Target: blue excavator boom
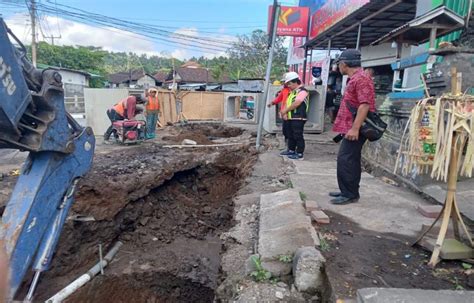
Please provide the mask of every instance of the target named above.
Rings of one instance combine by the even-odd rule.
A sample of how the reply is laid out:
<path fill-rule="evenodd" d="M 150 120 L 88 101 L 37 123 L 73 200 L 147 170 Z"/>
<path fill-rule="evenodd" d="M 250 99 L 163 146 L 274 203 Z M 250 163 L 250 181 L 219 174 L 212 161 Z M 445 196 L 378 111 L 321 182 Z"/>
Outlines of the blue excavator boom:
<path fill-rule="evenodd" d="M 26 273 L 30 270 L 35 272 L 26 300 L 31 301 L 41 272 L 48 270 L 62 229 L 73 201 L 74 193 L 78 179 L 86 174 L 91 167 L 95 145 L 95 138 L 91 128 L 83 128 L 66 112 L 61 77 L 56 69 L 37 70 L 28 59 L 26 49 L 0 18 L 0 148 L 16 149 L 29 152 L 9 201 L 2 216 L 0 228 L 0 243 L 6 251 L 9 258 L 10 276 L 9 301 L 14 300 L 18 290 L 24 281 Z"/>

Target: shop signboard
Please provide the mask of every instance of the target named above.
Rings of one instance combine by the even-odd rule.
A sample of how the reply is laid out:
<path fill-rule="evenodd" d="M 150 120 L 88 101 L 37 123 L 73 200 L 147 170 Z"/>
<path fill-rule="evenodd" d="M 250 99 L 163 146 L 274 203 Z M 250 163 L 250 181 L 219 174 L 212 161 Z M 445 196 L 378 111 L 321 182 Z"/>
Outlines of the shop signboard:
<path fill-rule="evenodd" d="M 314 39 L 319 35 L 327 30 L 334 25 L 362 7 L 366 4 L 370 2 L 370 0 L 328 0 L 323 6 L 312 15 L 311 20 L 310 39 Z"/>
<path fill-rule="evenodd" d="M 279 15 L 277 30 L 277 35 L 280 36 L 307 37 L 308 34 L 309 16 L 310 15 L 308 7 L 295 7 L 281 6 L 280 17 Z M 271 23 L 273 8 L 271 5 L 269 8 L 268 28 L 268 32 L 270 32 Z"/>

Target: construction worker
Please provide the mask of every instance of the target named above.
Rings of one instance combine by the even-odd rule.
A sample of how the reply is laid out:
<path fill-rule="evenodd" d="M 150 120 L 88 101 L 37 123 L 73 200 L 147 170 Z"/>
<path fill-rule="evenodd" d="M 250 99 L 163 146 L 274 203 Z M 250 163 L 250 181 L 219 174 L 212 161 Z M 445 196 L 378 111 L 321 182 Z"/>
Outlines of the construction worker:
<path fill-rule="evenodd" d="M 137 111 L 137 104 L 141 104 L 145 103 L 145 97 L 140 95 L 141 96 L 130 96 L 126 98 L 121 100 L 111 108 L 107 111 L 107 115 L 111 122 L 111 124 L 104 135 L 104 141 L 108 142 L 113 131 L 113 122 L 123 120 L 129 120 L 134 119 Z"/>
<path fill-rule="evenodd" d="M 289 126 L 288 151 L 281 154 L 286 155 L 291 159 L 298 160 L 303 160 L 304 158 L 305 143 L 304 136 L 304 126 L 307 120 L 307 114 L 309 107 L 309 96 L 308 92 L 303 86 L 298 74 L 294 72 L 290 72 L 285 75 L 285 83 L 291 91 L 287 99 L 286 106 L 281 112 L 284 120 L 289 121 Z"/>
<path fill-rule="evenodd" d="M 282 112 L 285 108 L 286 106 L 286 102 L 291 91 L 291 89 L 287 87 L 288 86 L 284 83 L 283 86 L 282 90 L 278 92 L 277 97 L 271 102 L 266 106 L 270 107 L 281 103 L 279 113 L 280 114 L 280 118 L 283 118 Z M 283 120 L 282 125 L 282 130 L 286 145 L 287 145 L 285 150 L 281 152 L 281 155 L 285 155 L 288 153 L 288 149 L 289 127 L 289 121 L 287 120 Z M 277 85 L 281 85 L 279 81 Z M 282 82 L 285 82 L 283 78 Z"/>
<path fill-rule="evenodd" d="M 158 90 L 155 88 L 151 88 L 147 90 L 146 113 L 146 139 L 151 139 L 155 138 L 156 125 L 159 120 L 160 108 L 158 97 L 157 98 Z"/>

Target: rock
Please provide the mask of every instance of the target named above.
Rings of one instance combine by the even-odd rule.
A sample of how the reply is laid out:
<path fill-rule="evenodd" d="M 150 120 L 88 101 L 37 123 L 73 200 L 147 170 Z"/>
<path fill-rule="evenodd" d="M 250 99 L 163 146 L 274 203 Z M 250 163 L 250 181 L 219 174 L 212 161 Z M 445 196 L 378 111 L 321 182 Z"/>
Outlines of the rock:
<path fill-rule="evenodd" d="M 281 299 L 285 298 L 284 297 L 283 293 L 279 291 L 276 291 L 275 294 L 276 298 Z"/>
<path fill-rule="evenodd" d="M 287 284 L 283 282 L 279 282 L 278 281 L 277 286 L 283 288 L 288 288 Z"/>
<path fill-rule="evenodd" d="M 322 290 L 324 282 L 323 276 L 323 272 L 325 261 L 325 259 L 319 251 L 313 247 L 304 247 L 298 249 L 295 254 L 293 262 L 293 275 L 295 280 L 294 282 L 297 289 L 301 292 L 309 293 L 314 295 Z"/>
<path fill-rule="evenodd" d="M 211 213 L 212 209 L 212 208 L 208 206 L 204 206 L 206 207 L 203 207 L 203 212 L 206 213 Z"/>
<path fill-rule="evenodd" d="M 197 145 L 197 142 L 189 139 L 184 139 L 181 144 L 184 145 Z"/>

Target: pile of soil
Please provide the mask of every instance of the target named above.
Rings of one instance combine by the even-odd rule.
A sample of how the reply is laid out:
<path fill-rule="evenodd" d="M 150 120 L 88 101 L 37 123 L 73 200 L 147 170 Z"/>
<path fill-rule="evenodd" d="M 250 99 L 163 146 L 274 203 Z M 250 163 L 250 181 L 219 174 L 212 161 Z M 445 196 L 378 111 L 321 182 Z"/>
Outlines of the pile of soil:
<path fill-rule="evenodd" d="M 180 144 L 184 139 L 189 139 L 195 141 L 199 144 L 206 145 L 213 144 L 213 139 L 222 138 L 228 138 L 240 136 L 243 132 L 241 128 L 223 126 L 222 124 L 188 124 L 176 129 L 176 133 L 172 135 L 163 137 L 162 140 L 169 141 Z"/>
<path fill-rule="evenodd" d="M 68 300 L 72 302 L 212 302 L 220 277 L 220 258 L 223 248 L 219 235 L 230 228 L 233 222 L 233 195 L 237 192 L 256 161 L 256 152 L 252 149 L 253 143 L 226 147 L 215 151 L 207 149 L 175 150 L 172 154 L 155 144 L 147 144 L 97 153 L 92 170 L 80 182 L 72 214 L 93 217 L 94 221 L 67 221 L 51 269 L 43 275 L 36 293 L 35 300 L 45 300 L 98 262 L 98 245 L 102 243 L 105 253 L 117 240 L 124 243 L 105 275 L 97 277 Z M 19 297 L 24 296 L 25 288 Z"/>
<path fill-rule="evenodd" d="M 325 250 L 322 254 L 327 258 L 326 271 L 334 293 L 339 298 L 355 297 L 357 289 L 372 287 L 386 287 L 432 289 L 472 289 L 468 280 L 468 276 L 463 273 L 463 268 L 460 262 L 442 262 L 433 270 L 427 264 L 429 260 L 430 253 L 418 247 L 410 246 L 414 240 L 397 234 L 384 234 L 366 230 L 343 216 L 325 210 L 332 222 L 323 228 L 317 227 L 326 240 Z"/>

